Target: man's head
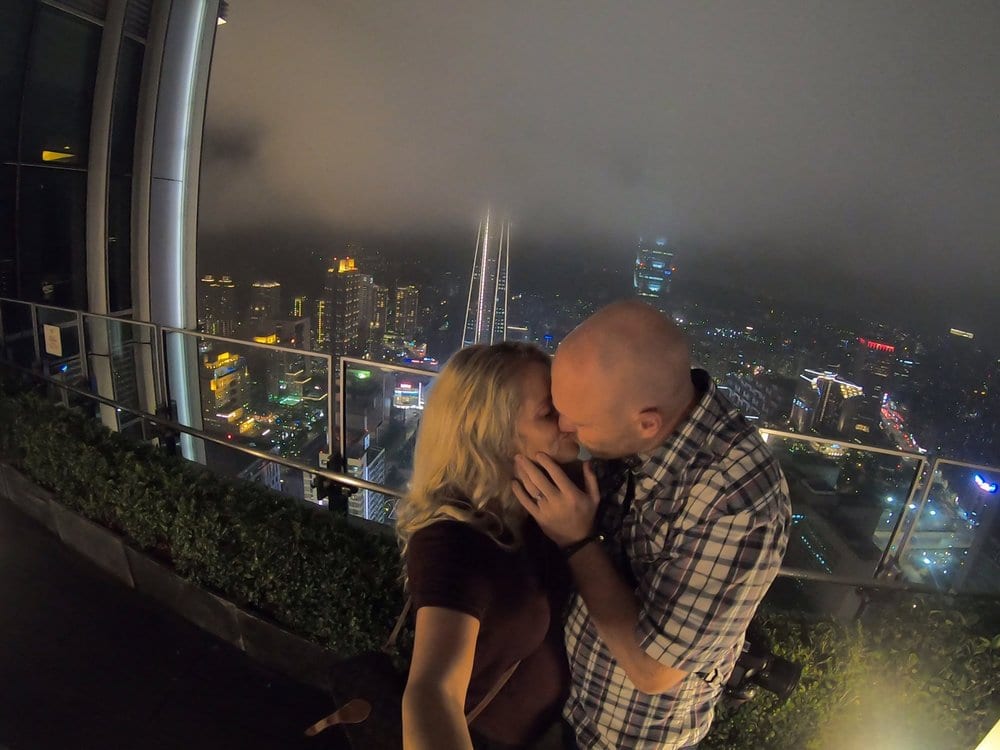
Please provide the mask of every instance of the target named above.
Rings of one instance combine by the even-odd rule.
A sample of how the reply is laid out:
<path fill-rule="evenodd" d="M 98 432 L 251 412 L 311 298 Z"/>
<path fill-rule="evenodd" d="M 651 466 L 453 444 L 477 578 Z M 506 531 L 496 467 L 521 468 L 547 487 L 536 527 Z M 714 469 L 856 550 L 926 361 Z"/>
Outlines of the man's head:
<path fill-rule="evenodd" d="M 665 439 L 688 413 L 696 396 L 690 376 L 690 355 L 684 335 L 670 320 L 650 306 L 636 301 L 613 303 L 579 325 L 561 344 L 554 359 L 552 371 L 552 394 L 554 406 L 560 413 L 560 428 L 568 432 L 575 432 L 579 441 L 596 457 L 617 458 L 651 450 Z"/>

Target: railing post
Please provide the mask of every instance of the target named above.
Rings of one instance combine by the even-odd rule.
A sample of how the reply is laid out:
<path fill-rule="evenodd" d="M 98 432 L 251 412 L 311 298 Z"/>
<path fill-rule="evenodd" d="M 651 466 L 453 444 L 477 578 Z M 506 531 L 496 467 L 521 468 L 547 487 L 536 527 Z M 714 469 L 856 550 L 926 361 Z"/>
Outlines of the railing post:
<path fill-rule="evenodd" d="M 37 308 L 34 303 L 29 303 L 32 329 L 32 339 L 34 347 L 35 361 L 34 368 L 41 368 L 41 351 L 39 339 L 38 322 Z"/>
<path fill-rule="evenodd" d="M 893 555 L 893 550 L 898 546 L 899 538 L 904 529 L 906 520 L 911 512 L 909 508 L 926 474 L 928 463 L 925 458 L 921 458 L 917 467 L 907 495 L 903 502 L 901 510 L 881 556 L 875 568 L 873 579 L 877 580 L 884 577 L 889 571 L 892 564 L 898 560 L 898 555 Z"/>
<path fill-rule="evenodd" d="M 931 465 L 926 477 L 917 507 L 912 512 L 912 520 L 904 526 L 900 523 L 901 529 L 900 538 L 897 543 L 899 548 L 892 562 L 898 564 L 907 551 L 914 533 L 927 503 L 941 459 L 936 457 Z M 909 502 L 906 507 L 909 512 Z"/>
<path fill-rule="evenodd" d="M 339 425 L 339 445 L 338 449 L 340 453 L 344 458 L 345 464 L 347 459 L 346 450 L 346 380 L 347 364 L 344 356 L 337 358 L 337 364 L 339 380 L 339 405 L 338 409 Z"/>

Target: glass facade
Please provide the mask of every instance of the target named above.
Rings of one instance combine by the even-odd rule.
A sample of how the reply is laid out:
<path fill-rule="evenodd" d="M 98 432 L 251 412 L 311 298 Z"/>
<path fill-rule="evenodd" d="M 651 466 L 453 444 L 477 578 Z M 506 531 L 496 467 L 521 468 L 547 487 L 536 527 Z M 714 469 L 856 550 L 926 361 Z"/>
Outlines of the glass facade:
<path fill-rule="evenodd" d="M 87 254 L 88 159 L 91 151 L 92 119 L 105 19 L 106 3 L 67 3 L 67 10 L 34 0 L 12 0 L 0 4 L 0 277 L 0 295 L 83 309 L 88 309 Z M 134 140 L 145 43 L 133 34 L 119 38 L 112 107 L 107 194 L 107 231 L 108 309 L 114 313 L 131 308 L 131 202 Z M 132 18 L 132 27 L 144 31 L 145 27 Z"/>

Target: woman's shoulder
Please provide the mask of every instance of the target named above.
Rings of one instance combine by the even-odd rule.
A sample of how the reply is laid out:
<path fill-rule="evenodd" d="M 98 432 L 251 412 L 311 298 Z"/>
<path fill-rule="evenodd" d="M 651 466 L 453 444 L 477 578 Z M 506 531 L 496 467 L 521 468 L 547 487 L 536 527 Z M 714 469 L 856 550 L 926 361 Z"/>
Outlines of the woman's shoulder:
<path fill-rule="evenodd" d="M 491 548 L 496 546 L 495 540 L 474 524 L 457 520 L 443 519 L 423 527 L 413 533 L 407 545 L 408 556 L 443 549 L 470 551 L 480 551 L 487 555 Z"/>

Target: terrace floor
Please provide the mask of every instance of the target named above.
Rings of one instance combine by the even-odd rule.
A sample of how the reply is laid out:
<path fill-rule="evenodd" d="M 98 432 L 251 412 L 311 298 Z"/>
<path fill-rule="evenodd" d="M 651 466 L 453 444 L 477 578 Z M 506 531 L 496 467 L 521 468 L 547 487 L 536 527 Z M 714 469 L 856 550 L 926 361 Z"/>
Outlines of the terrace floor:
<path fill-rule="evenodd" d="M 304 739 L 302 729 L 332 709 L 331 700 L 321 692 L 266 669 L 241 652 L 110 578 L 8 503 L 0 501 L 0 750 L 19 750 L 139 748 L 149 750 L 310 748 L 314 750 L 347 750 L 347 739 L 335 728 L 314 739 Z"/>

